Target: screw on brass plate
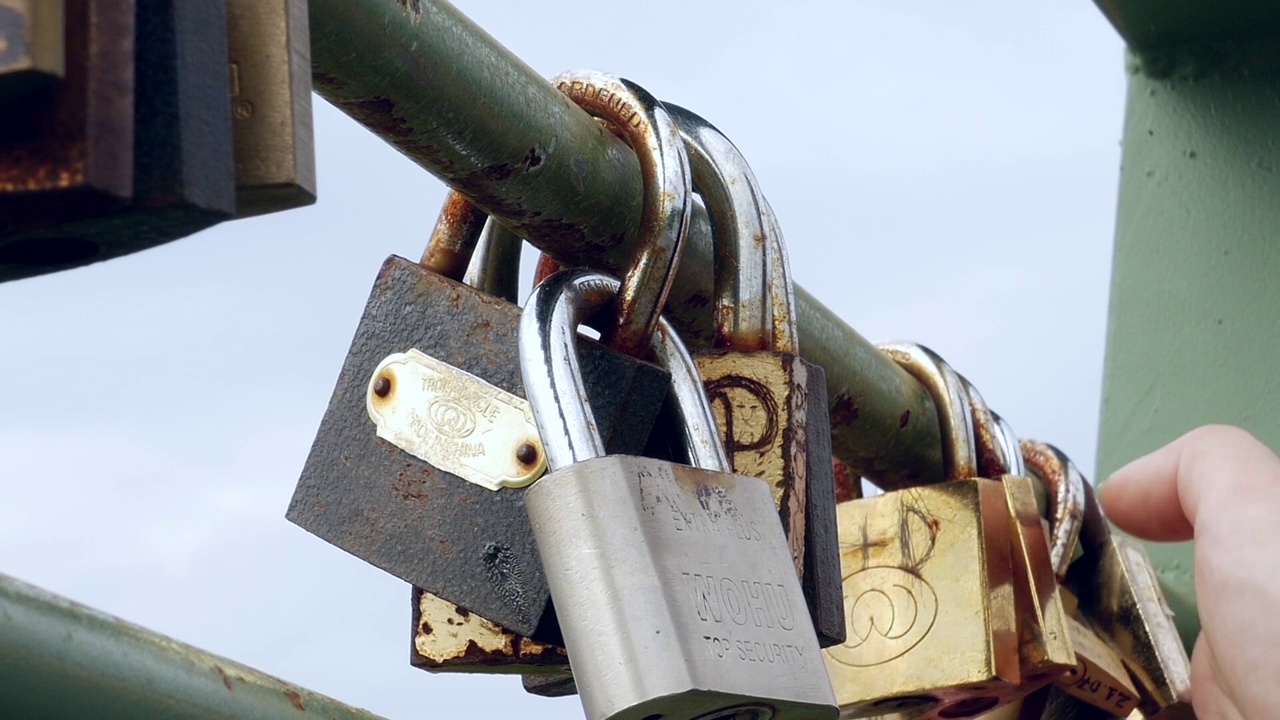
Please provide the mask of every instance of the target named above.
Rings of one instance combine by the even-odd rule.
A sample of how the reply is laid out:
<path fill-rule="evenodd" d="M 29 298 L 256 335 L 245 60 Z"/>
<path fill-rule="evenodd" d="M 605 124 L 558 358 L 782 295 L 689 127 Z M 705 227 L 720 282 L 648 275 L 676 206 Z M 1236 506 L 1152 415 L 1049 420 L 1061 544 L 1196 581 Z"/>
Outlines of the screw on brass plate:
<path fill-rule="evenodd" d="M 534 464 L 538 458 L 538 449 L 531 443 L 525 442 L 516 450 L 516 458 L 521 464 L 528 465 Z"/>
<path fill-rule="evenodd" d="M 391 379 L 385 376 L 380 376 L 375 382 L 373 390 L 375 394 L 379 397 L 385 398 L 391 391 L 392 387 Z"/>

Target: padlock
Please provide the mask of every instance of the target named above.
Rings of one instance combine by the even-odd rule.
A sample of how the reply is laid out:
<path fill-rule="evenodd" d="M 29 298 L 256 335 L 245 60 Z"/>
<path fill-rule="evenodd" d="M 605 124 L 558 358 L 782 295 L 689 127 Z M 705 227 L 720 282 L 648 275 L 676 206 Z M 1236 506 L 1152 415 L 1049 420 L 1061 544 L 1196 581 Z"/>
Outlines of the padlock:
<path fill-rule="evenodd" d="M 1075 617 L 1068 616 L 1067 622 L 1069 634 L 1077 660 L 1077 664 L 1055 683 L 1061 692 L 1106 712 L 1108 717 L 1125 717 L 1137 708 L 1138 695 L 1130 677 L 1115 650 L 1092 629 Z"/>
<path fill-rule="evenodd" d="M 383 265 L 290 505 L 287 518 L 316 535 L 409 582 L 512 633 L 557 643 L 559 636 L 524 507 L 524 486 L 536 478 L 545 464 L 525 401 L 515 346 L 520 308 L 394 255 Z M 584 362 L 605 435 L 616 452 L 642 449 L 666 392 L 666 373 L 590 341 L 584 344 Z M 415 409 L 415 396 L 397 390 L 427 390 L 427 418 Z M 441 216 L 444 225 L 463 198 L 452 195 Z M 431 247 L 447 243 L 448 235 L 436 234 Z M 454 269 L 456 278 L 465 270 L 465 262 Z M 377 398 L 376 417 L 367 410 Z"/>
<path fill-rule="evenodd" d="M 1057 578 L 1064 579 L 1071 564 L 1081 553 L 1079 542 L 1085 515 L 1085 503 L 1087 484 L 1083 476 L 1066 455 L 1052 445 L 1028 439 L 1020 442 L 1021 453 L 1029 469 L 1043 484 L 1048 495 L 1049 521 L 1052 535 L 1051 558 Z"/>
<path fill-rule="evenodd" d="M 989 711 L 1013 698 L 1021 678 L 1009 504 L 1000 481 L 978 478 L 973 415 L 961 378 L 926 347 L 895 342 L 879 348 L 925 385 L 933 396 L 944 431 L 945 482 L 838 504 L 848 639 L 843 645 L 826 649 L 826 658 L 844 718 L 869 717 L 892 712 L 911 712 L 918 717 L 970 717 Z"/>
<path fill-rule="evenodd" d="M 65 11 L 64 0 L 0 0 L 0 105 L 19 99 L 62 78 L 65 73 L 65 56 L 64 31 Z"/>
<path fill-rule="evenodd" d="M 477 614 L 461 608 L 415 586 L 412 598 L 413 637 L 410 659 L 411 665 L 430 672 L 523 674 L 526 689 L 539 694 L 571 694 L 573 681 L 564 647 L 534 640 L 509 630 Z M 466 285 L 514 304 L 518 286 L 518 272 L 522 240 L 490 218 L 485 224 L 462 279 Z M 451 215 L 454 220 L 465 220 L 476 210 L 467 203 Z M 449 244 L 450 235 L 443 234 L 430 246 L 438 250 Z M 453 225 L 450 233 L 465 232 L 467 228 Z M 460 196 L 453 196 L 450 203 L 464 203 Z M 456 254 L 451 267 L 456 274 L 458 265 Z"/>
<path fill-rule="evenodd" d="M 1028 475 L 1018 440 L 1010 425 L 990 409 L 976 388 L 965 377 L 959 376 L 972 414 L 978 471 L 982 476 L 999 478 L 1004 488 L 1010 515 L 1015 606 L 1017 613 L 1021 683 L 1003 696 L 1010 700 L 1020 698 L 1039 690 L 1076 666 L 1076 659 L 1067 625 L 1067 615 L 1060 598 L 1058 581 L 1051 558 L 1046 526 L 1041 516 L 1032 479 Z"/>
<path fill-rule="evenodd" d="M 727 718 L 835 718 L 838 711 L 770 488 L 760 479 L 732 474 L 694 364 L 671 328 L 662 322 L 653 340 L 653 352 L 670 372 L 691 466 L 642 457 L 604 455 L 576 358 L 577 326 L 613 302 L 620 283 L 597 273 L 579 269 L 562 271 L 545 280 L 531 295 L 520 323 L 521 366 L 551 470 L 526 492 L 526 503 L 559 616 L 576 683 L 588 720 Z"/>
<path fill-rule="evenodd" d="M 516 345 L 520 308 L 454 281 L 464 273 L 486 218 L 461 196 L 448 198 L 421 265 L 394 256 L 384 264 L 294 495 L 287 517 L 303 528 L 426 591 L 517 634 L 557 645 L 561 640 L 524 506 L 526 485 L 538 477 L 545 462 L 523 396 Z M 690 197 L 687 162 L 674 129 L 656 122 L 660 106 L 646 94 L 602 75 L 590 75 L 594 98 L 607 91 L 620 123 L 625 112 L 633 147 L 646 156 L 646 252 L 633 265 L 632 296 L 659 302 L 666 290 L 652 287 L 649 277 L 668 278 L 678 242 L 665 236 L 686 226 Z M 669 386 L 664 371 L 595 343 L 584 343 L 583 365 L 599 427 L 612 452 L 635 452 L 644 447 Z M 657 314 L 633 308 L 640 318 Z"/>
<path fill-rule="evenodd" d="M 824 371 L 799 357 L 796 340 L 793 292 L 782 234 L 750 168 L 736 147 L 717 128 L 695 113 L 668 103 L 666 107 L 679 129 L 690 159 L 694 187 L 706 206 L 711 219 L 716 258 L 714 350 L 698 352 L 694 355 L 734 472 L 764 479 L 772 488 L 819 639 L 823 647 L 844 642 L 846 632 L 835 515 L 835 493 Z"/>
<path fill-rule="evenodd" d="M 1093 495 L 1091 486 L 1086 483 L 1083 521 L 1080 539 L 1083 555 L 1070 566 L 1064 583 L 1078 598 L 1080 615 L 1102 634 L 1117 651 L 1138 692 L 1138 711 L 1149 718 L 1171 718 L 1190 717 L 1190 661 L 1172 620 L 1172 614 L 1165 601 L 1156 575 L 1144 548 L 1139 542 L 1112 532 Z"/>
<path fill-rule="evenodd" d="M 233 216 L 235 197 L 224 0 L 135 0 L 67 0 L 66 78 L 46 90 L 24 99 L 0 121 L 0 214 L 0 282 L 50 272 L 128 254 L 195 233 Z"/>
<path fill-rule="evenodd" d="M 308 0 L 227 0 L 230 84 L 235 148 L 236 216 L 242 218 L 314 204 L 316 197 L 316 175 L 311 93 L 312 89 L 308 8 Z"/>

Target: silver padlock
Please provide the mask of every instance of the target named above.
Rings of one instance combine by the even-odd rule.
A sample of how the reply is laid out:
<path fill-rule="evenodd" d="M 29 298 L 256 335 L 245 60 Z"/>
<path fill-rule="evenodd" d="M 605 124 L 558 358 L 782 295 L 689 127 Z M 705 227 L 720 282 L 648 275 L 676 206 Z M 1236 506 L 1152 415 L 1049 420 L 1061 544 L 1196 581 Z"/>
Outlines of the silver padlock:
<path fill-rule="evenodd" d="M 838 717 L 834 695 L 769 486 L 762 480 L 732 474 L 694 363 L 672 329 L 662 321 L 651 345 L 657 360 L 673 374 L 672 391 L 683 421 L 683 437 L 693 467 L 637 456 L 605 456 L 584 392 L 575 351 L 578 325 L 614 301 L 618 281 L 581 269 L 562 271 L 546 279 L 531 295 L 521 321 L 519 345 L 524 382 L 551 471 L 526 492 L 525 501 L 587 720 L 783 720 Z"/>

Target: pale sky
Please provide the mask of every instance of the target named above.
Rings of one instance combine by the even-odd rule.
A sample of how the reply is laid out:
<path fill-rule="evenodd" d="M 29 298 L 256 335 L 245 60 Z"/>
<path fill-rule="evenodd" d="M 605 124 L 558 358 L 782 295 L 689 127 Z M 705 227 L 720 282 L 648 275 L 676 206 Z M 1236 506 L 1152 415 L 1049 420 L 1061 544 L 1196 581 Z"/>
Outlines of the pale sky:
<path fill-rule="evenodd" d="M 443 196 L 442 184 L 318 98 L 316 116 L 320 201 L 310 209 L 228 224 L 171 245 L 84 269 L 0 285 L 0 571 L 389 718 L 580 718 L 578 700 L 525 696 L 516 677 L 430 675 L 409 666 L 409 586 L 287 523 L 284 513 L 380 262 L 390 253 L 419 256 Z M 1094 464 L 1124 95 L 1123 45 L 1093 4 L 914 0 L 803 3 L 655 0 L 646 3 L 465 1 L 461 9 L 544 76 L 582 67 L 618 73 L 718 124 L 747 156 L 785 230 L 795 279 L 871 340 L 912 339 L 933 347 L 971 380 L 1020 434 L 1056 443 L 1088 471 Z"/>

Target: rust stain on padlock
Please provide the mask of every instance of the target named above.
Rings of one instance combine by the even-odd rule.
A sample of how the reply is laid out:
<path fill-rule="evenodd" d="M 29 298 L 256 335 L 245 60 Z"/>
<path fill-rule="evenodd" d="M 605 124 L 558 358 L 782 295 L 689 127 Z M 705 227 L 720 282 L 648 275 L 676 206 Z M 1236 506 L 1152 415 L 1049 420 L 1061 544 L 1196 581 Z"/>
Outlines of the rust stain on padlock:
<path fill-rule="evenodd" d="M 512 632 L 486 619 L 419 589 L 415 589 L 414 618 L 415 627 L 412 664 L 426 670 L 461 672 L 503 672 L 505 667 L 511 667 L 506 672 L 535 672 L 541 667 L 562 672 L 568 666 L 568 655 L 563 647 L 539 642 Z"/>

